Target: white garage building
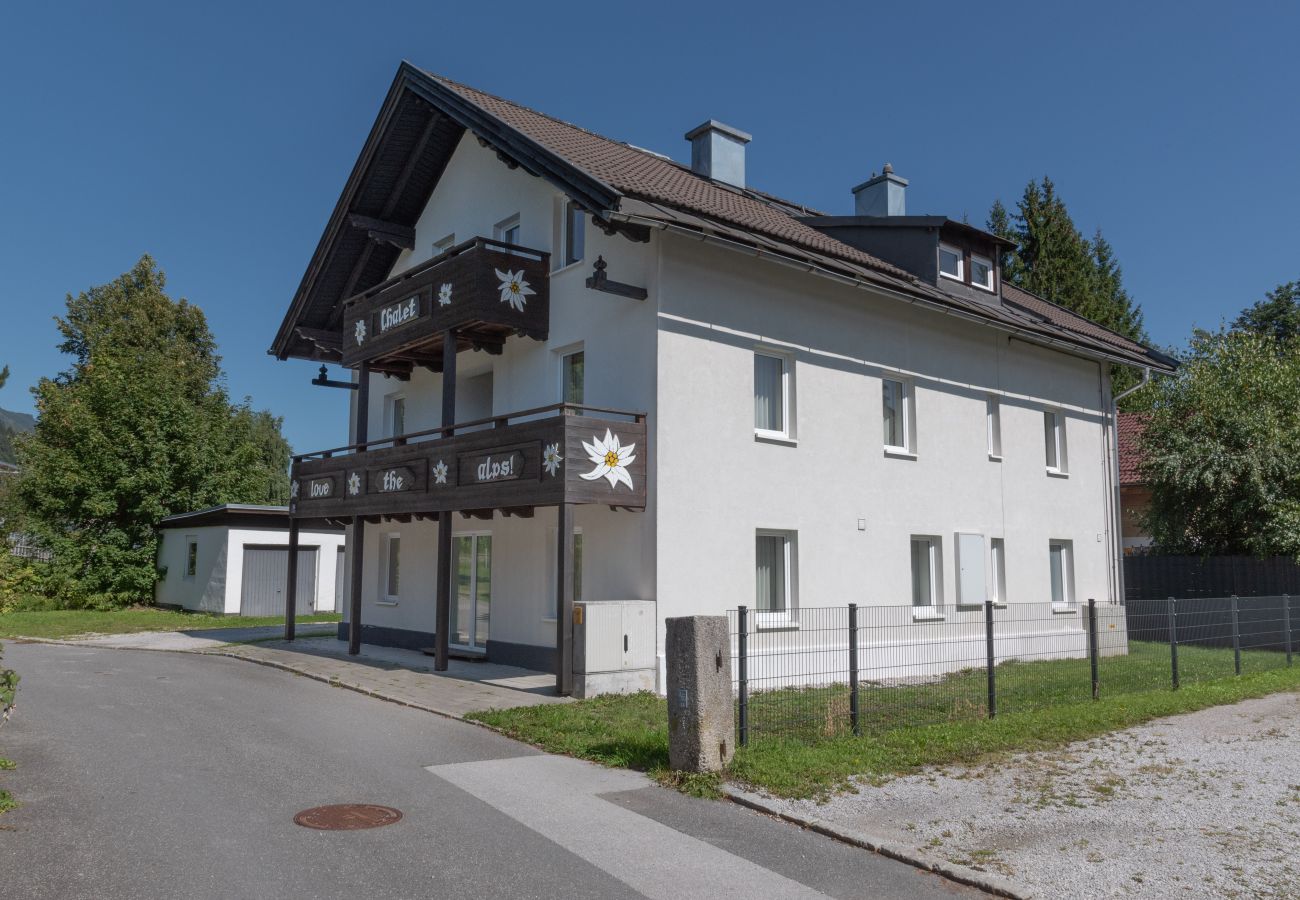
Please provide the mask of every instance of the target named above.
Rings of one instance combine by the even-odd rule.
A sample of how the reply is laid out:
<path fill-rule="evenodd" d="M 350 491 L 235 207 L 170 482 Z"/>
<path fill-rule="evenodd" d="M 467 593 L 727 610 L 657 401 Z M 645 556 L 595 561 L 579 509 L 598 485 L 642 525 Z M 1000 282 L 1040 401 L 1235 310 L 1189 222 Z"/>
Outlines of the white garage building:
<path fill-rule="evenodd" d="M 287 507 L 229 504 L 165 517 L 160 523 L 158 565 L 161 576 L 154 592 L 157 605 L 233 615 L 259 616 L 283 614 L 288 562 L 289 522 Z M 343 579 L 344 530 L 321 522 L 305 523 L 301 529 L 296 598 L 298 615 L 342 610 L 344 584 Z"/>

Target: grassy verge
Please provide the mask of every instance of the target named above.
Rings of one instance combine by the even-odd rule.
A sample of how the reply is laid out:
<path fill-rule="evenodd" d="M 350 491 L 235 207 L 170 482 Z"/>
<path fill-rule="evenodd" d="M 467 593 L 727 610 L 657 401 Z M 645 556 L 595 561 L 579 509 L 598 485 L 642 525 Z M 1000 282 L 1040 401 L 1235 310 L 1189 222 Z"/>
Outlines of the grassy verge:
<path fill-rule="evenodd" d="M 992 756 L 1017 751 L 1047 749 L 1140 724 L 1148 720 L 1300 688 L 1300 666 L 1293 668 L 1277 668 L 1186 684 L 1177 692 L 1138 680 L 1127 682 L 1127 694 L 1110 690 L 1097 702 L 1074 688 L 1063 698 L 1046 688 L 1051 704 L 1029 702 L 1027 683 L 1019 687 L 1020 701 L 993 720 L 971 716 L 931 724 L 886 726 L 858 737 L 840 733 L 819 737 L 807 732 L 757 736 L 737 752 L 726 777 L 786 798 L 816 797 L 851 788 L 852 778 L 884 779 L 930 765 L 974 763 Z M 543 749 L 611 765 L 644 770 L 666 782 L 675 781 L 667 766 L 666 701 L 648 693 L 563 704 L 472 713 L 470 717 Z M 708 779 L 686 785 L 693 793 L 709 793 Z M 1065 660 L 1026 665 L 1072 667 L 1078 662 Z M 1206 657 L 1217 674 L 1221 659 Z M 1109 660 L 1112 669 L 1122 664 Z"/>
<path fill-rule="evenodd" d="M 17 807 L 18 804 L 9 791 L 0 788 L 0 814 Z M 15 763 L 7 759 L 0 757 L 0 771 L 15 769 Z"/>
<path fill-rule="evenodd" d="M 283 624 L 283 617 L 257 617 L 217 616 L 205 613 L 165 610 L 148 606 L 109 611 L 76 610 L 23 611 L 0 615 L 0 637 L 66 638 L 87 634 L 123 634 L 147 631 L 180 631 L 275 625 Z M 336 622 L 342 618 L 336 613 L 297 617 L 297 623 Z"/>

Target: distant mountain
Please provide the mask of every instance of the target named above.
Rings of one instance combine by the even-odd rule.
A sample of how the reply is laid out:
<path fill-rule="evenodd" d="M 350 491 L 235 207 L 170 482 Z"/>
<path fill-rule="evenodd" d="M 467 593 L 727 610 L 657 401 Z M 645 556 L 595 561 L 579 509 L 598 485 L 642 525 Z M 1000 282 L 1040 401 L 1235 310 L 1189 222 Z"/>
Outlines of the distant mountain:
<path fill-rule="evenodd" d="M 15 463 L 16 459 L 12 440 L 15 434 L 33 431 L 35 422 L 34 417 L 28 414 L 0 409 L 0 462 Z"/>

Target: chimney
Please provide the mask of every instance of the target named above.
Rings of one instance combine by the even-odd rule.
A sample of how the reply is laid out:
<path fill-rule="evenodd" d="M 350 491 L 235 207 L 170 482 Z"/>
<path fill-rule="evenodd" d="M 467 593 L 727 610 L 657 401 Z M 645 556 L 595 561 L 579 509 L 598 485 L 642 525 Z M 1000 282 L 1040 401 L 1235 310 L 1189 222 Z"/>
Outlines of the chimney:
<path fill-rule="evenodd" d="M 685 138 L 691 142 L 691 168 L 696 174 L 739 187 L 745 187 L 745 146 L 751 139 L 751 135 L 711 119 L 685 134 Z"/>
<path fill-rule="evenodd" d="M 905 190 L 908 184 L 908 180 L 895 175 L 891 164 L 886 163 L 880 176 L 874 175 L 867 181 L 852 189 L 855 196 L 855 216 L 905 216 Z"/>

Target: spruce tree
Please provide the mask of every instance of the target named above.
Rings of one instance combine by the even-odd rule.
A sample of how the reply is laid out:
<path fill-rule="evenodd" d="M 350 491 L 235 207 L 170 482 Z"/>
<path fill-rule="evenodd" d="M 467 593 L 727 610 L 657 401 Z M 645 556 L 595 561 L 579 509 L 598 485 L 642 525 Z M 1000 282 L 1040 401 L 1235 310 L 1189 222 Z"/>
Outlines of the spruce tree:
<path fill-rule="evenodd" d="M 1266 292 L 1265 298 L 1243 311 L 1234 324 L 1235 329 L 1248 331 L 1271 337 L 1280 344 L 1285 344 L 1300 336 L 1300 280 L 1279 284 L 1273 291 Z"/>

